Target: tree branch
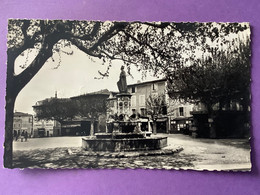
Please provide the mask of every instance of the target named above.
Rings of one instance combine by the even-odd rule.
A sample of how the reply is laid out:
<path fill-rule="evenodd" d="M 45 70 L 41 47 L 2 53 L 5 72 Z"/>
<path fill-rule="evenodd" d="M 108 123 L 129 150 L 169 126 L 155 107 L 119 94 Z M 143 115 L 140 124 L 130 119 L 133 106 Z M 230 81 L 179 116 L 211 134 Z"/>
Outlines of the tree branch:
<path fill-rule="evenodd" d="M 66 39 L 69 41 L 79 49 L 85 53 L 89 55 L 95 57 L 100 58 L 103 56 L 100 54 L 96 54 L 92 52 L 87 48 L 84 46 L 82 42 L 77 40 L 78 39 L 69 38 L 71 39 Z"/>
<path fill-rule="evenodd" d="M 95 44 L 89 48 L 86 48 L 81 41 L 78 40 L 73 37 L 66 37 L 68 41 L 71 41 L 71 43 L 78 47 L 80 50 L 86 53 L 91 56 L 100 58 L 103 56 L 100 54 L 95 54 L 94 51 L 98 51 L 97 48 L 105 42 L 110 39 L 114 36 L 120 31 L 125 28 L 128 24 L 129 23 L 124 22 L 122 23 L 115 23 L 114 26 L 113 26 L 101 36 Z M 95 28 L 97 31 L 98 27 L 98 26 L 96 26 Z M 93 29 L 92 33 L 95 34 L 95 33 Z M 91 36 L 93 36 L 92 34 Z"/>
<path fill-rule="evenodd" d="M 16 89 L 18 92 L 31 80 L 37 73 L 48 59 L 48 58 L 52 56 L 52 48 L 54 44 L 55 43 L 49 44 L 51 43 L 44 43 L 42 47 L 39 52 L 35 58 L 27 68 L 21 73 L 14 78 L 16 83 L 17 83 Z"/>
<path fill-rule="evenodd" d="M 114 26 L 113 26 L 101 36 L 95 44 L 88 50 L 93 51 L 97 49 L 100 45 L 114 36 L 119 32 L 123 30 L 128 24 L 127 22 L 117 22 L 119 23 L 115 23 Z"/>

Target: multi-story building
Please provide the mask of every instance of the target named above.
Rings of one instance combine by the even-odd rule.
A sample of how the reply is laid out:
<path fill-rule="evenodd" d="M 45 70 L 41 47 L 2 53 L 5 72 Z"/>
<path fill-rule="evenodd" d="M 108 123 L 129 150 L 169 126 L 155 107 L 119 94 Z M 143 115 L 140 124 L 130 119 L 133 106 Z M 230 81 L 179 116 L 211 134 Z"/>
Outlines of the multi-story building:
<path fill-rule="evenodd" d="M 185 102 L 181 102 L 178 100 L 173 100 L 169 98 L 168 97 L 167 104 L 167 114 L 169 122 L 168 123 L 169 133 L 182 133 L 187 134 L 191 133 L 189 132 L 192 122 L 193 115 L 192 117 L 191 113 L 192 109 L 193 111 L 194 104 L 192 104 Z"/>
<path fill-rule="evenodd" d="M 33 133 L 33 115 L 26 113 L 19 112 L 15 112 L 14 114 L 13 123 L 13 127 L 14 135 L 19 134 L 20 134 L 24 131 L 26 131 L 30 137 Z"/>
<path fill-rule="evenodd" d="M 54 120 L 38 120 L 35 118 L 33 126 L 33 137 L 48 137 L 57 136 L 61 134 L 61 126 L 59 122 Z"/>
<path fill-rule="evenodd" d="M 147 108 L 146 102 L 149 96 L 154 97 L 161 95 L 162 98 L 164 98 L 165 105 L 161 105 L 162 107 L 162 111 L 156 114 L 156 133 L 188 133 L 189 127 L 191 123 L 192 116 L 189 111 L 192 111 L 193 105 L 194 104 L 184 103 L 170 99 L 167 94 L 167 83 L 166 79 L 160 79 L 151 81 L 143 82 L 138 82 L 127 86 L 129 95 L 131 93 L 131 115 L 138 115 L 140 120 L 142 121 L 142 129 L 147 131 L 153 131 L 149 128 L 153 128 L 153 124 L 152 115 L 146 111 L 152 108 Z M 113 115 L 117 113 L 117 105 L 116 100 L 115 93 L 111 93 L 109 98 L 108 105 L 107 115 Z"/>
<path fill-rule="evenodd" d="M 151 81 L 143 82 L 138 82 L 134 84 L 127 85 L 128 91 L 132 96 L 131 97 L 131 108 L 132 114 L 137 114 L 142 118 L 144 118 L 142 124 L 142 129 L 148 129 L 152 127 L 152 122 L 151 117 L 147 112 L 147 108 L 146 101 L 149 96 L 153 96 L 162 95 L 165 97 L 166 89 L 166 79 L 160 79 Z M 165 112 L 158 114 L 156 121 L 156 128 L 158 133 L 168 133 L 167 123 L 168 123 L 167 111 L 165 109 Z"/>
<path fill-rule="evenodd" d="M 132 96 L 131 97 L 131 109 L 133 113 L 140 113 L 141 116 L 145 116 L 147 115 L 146 100 L 150 95 L 154 95 L 165 94 L 166 90 L 166 79 L 161 79 L 152 81 L 144 82 L 138 82 L 134 84 L 127 85 L 128 91 Z"/>

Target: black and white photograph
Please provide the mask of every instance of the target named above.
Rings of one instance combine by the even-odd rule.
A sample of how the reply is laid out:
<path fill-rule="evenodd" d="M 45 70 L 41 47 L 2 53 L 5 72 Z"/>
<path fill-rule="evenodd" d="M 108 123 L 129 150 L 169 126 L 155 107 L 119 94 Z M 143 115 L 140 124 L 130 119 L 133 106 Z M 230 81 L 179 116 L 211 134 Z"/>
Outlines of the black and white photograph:
<path fill-rule="evenodd" d="M 251 149 L 250 145 L 251 131 L 251 91 L 251 74 L 250 23 L 151 22 L 54 20 L 18 19 L 9 19 L 8 24 L 5 137 L 4 150 L 4 168 L 77 169 L 159 169 L 223 171 L 251 171 Z"/>

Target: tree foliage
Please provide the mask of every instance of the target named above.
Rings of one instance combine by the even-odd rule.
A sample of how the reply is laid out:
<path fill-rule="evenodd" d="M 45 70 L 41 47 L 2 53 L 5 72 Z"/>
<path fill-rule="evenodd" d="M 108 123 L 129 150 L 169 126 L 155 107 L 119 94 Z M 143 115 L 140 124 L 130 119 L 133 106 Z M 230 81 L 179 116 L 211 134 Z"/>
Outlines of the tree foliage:
<path fill-rule="evenodd" d="M 166 114 L 166 102 L 165 95 L 163 94 L 156 94 L 158 95 L 150 94 L 146 100 L 146 102 L 147 114 L 151 116 L 153 121 L 156 121 L 159 115 Z"/>
<path fill-rule="evenodd" d="M 50 99 L 46 99 L 42 101 L 37 105 L 33 106 L 34 110 L 36 114 L 36 118 L 39 120 L 56 120 L 60 122 L 61 123 L 66 119 L 72 119 L 77 115 L 78 109 L 76 103 L 70 99 L 64 99 L 52 98 Z"/>
<path fill-rule="evenodd" d="M 83 117 L 87 117 L 93 120 L 98 119 L 99 115 L 104 114 L 106 113 L 106 109 L 107 109 L 106 105 L 106 101 L 108 97 L 107 95 L 96 95 L 92 94 L 94 95 L 86 95 L 80 96 L 77 98 L 71 100 L 76 102 L 75 103 L 77 108 L 77 115 Z"/>
<path fill-rule="evenodd" d="M 171 98 L 184 100 L 190 102 L 195 102 L 199 101 L 205 104 L 208 108 L 217 103 L 220 103 L 220 107 L 233 101 L 243 102 L 248 101 L 244 104 L 245 110 L 248 105 L 249 107 L 250 69 L 250 45 L 249 36 L 244 39 L 236 39 L 231 42 L 228 42 L 227 46 L 224 50 L 220 48 L 211 48 L 207 55 L 204 56 L 195 60 L 192 60 L 188 66 L 183 66 L 177 70 L 167 75 L 168 77 L 168 92 Z"/>
<path fill-rule="evenodd" d="M 99 95 L 84 95 L 73 98 L 69 98 L 65 99 L 54 98 L 48 99 L 42 101 L 37 105 L 34 106 L 34 110 L 36 114 L 36 118 L 39 120 L 43 119 L 44 120 L 56 120 L 60 122 L 61 123 L 65 120 L 72 120 L 76 118 L 77 117 L 85 117 L 92 120 L 97 120 L 100 114 L 104 114 L 106 111 L 106 100 L 107 96 Z"/>

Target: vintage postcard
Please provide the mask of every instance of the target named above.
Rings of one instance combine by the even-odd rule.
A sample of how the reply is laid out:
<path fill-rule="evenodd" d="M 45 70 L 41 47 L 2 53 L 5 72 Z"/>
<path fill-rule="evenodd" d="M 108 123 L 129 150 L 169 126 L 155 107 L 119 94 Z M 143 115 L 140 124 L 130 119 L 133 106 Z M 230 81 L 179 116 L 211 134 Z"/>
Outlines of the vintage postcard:
<path fill-rule="evenodd" d="M 8 48 L 6 102 L 6 118 L 4 166 L 8 168 L 103 168 L 181 169 L 231 171 L 251 171 L 250 148 L 250 66 L 250 23 L 201 23 L 149 22 L 42 20 L 10 19 L 8 23 Z"/>

